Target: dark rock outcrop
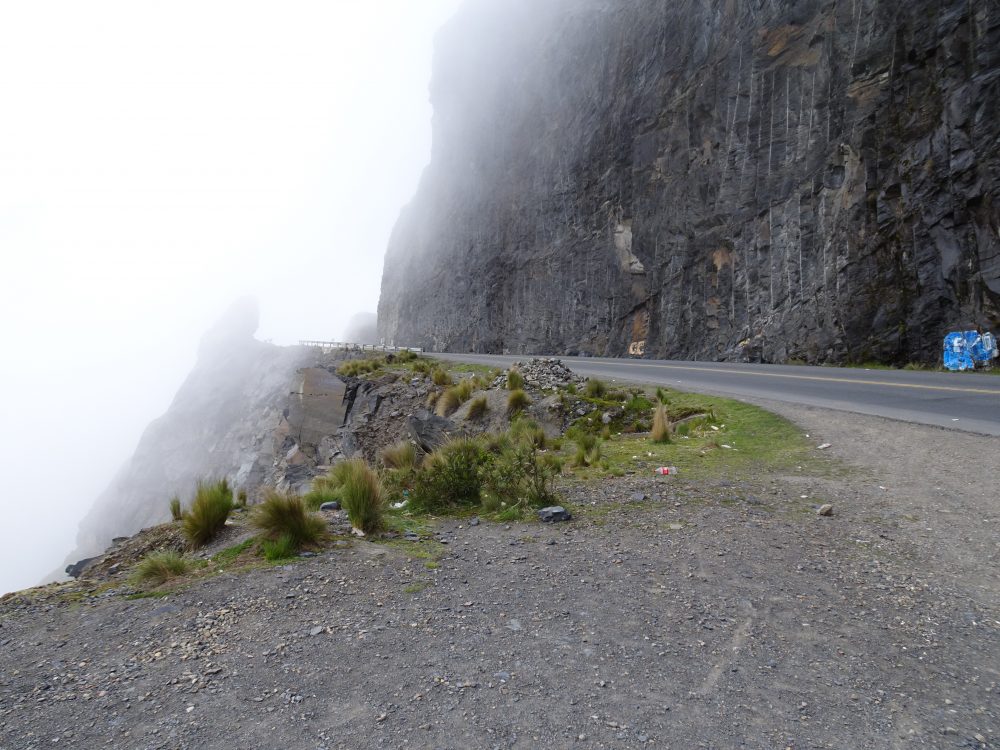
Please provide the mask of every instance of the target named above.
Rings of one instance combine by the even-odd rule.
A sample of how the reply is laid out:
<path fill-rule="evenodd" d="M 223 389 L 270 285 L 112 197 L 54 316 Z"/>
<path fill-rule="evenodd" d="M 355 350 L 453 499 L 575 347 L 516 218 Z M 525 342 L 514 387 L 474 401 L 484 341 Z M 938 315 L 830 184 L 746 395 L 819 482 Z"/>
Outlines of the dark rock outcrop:
<path fill-rule="evenodd" d="M 1000 6 L 990 0 L 837 1 L 480 0 L 467 3 L 439 36 L 432 88 L 434 151 L 416 196 L 397 222 L 387 253 L 379 309 L 379 334 L 398 344 L 484 352 L 605 354 L 773 361 L 936 360 L 945 330 L 1000 323 Z"/>

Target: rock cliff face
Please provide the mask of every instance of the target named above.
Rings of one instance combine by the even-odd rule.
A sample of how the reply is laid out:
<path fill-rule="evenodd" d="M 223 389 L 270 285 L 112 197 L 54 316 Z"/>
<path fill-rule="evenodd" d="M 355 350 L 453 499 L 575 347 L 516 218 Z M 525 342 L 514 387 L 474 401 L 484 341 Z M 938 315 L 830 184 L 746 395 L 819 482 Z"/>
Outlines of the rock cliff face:
<path fill-rule="evenodd" d="M 387 341 L 442 350 L 574 353 L 763 361 L 936 360 L 946 329 L 1000 325 L 1000 9 L 994 0 L 752 0 L 480 0 L 467 3 L 439 36 L 432 88 L 434 151 L 414 201 L 403 211 L 388 247 L 379 308 L 379 332 Z"/>

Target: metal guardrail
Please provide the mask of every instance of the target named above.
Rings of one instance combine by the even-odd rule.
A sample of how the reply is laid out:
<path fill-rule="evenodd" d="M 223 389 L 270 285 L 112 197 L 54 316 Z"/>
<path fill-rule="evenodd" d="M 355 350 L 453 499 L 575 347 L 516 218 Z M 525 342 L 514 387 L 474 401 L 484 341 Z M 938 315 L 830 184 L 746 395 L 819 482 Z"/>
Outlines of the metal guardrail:
<path fill-rule="evenodd" d="M 312 340 L 300 340 L 298 345 L 320 348 L 324 350 L 362 351 L 389 352 L 408 351 L 421 354 L 424 350 L 418 347 L 405 347 L 382 345 L 374 345 L 340 342 Z"/>

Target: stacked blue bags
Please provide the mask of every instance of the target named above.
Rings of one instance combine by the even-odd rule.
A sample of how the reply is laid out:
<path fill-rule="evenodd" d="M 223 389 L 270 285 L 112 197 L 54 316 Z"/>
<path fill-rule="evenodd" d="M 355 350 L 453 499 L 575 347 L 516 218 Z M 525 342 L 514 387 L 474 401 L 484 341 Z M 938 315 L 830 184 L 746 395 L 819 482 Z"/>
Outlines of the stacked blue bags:
<path fill-rule="evenodd" d="M 992 359 L 998 356 L 997 340 L 992 333 L 981 333 L 977 331 L 949 332 L 944 339 L 944 365 L 946 369 L 954 371 L 973 369 L 978 365 L 983 366 L 989 366 Z"/>

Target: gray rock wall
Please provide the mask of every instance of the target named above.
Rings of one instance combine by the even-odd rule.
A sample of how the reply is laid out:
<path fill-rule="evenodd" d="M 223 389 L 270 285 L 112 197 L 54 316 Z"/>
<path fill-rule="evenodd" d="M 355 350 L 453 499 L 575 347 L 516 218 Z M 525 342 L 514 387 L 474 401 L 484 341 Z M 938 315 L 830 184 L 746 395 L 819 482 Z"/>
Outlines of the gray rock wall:
<path fill-rule="evenodd" d="M 465 4 L 438 39 L 432 94 L 434 113 L 434 153 L 413 202 L 403 210 L 387 250 L 379 312 L 379 333 L 389 341 L 441 350 L 573 353 L 770 361 L 937 360 L 944 331 L 957 327 L 1000 326 L 1000 159 L 1000 5 L 994 0 L 755 0 L 478 0 Z"/>

